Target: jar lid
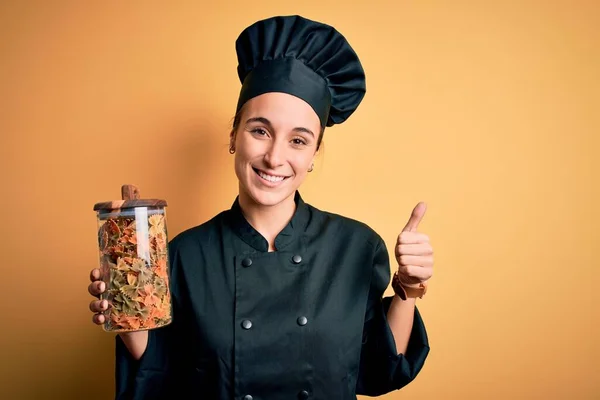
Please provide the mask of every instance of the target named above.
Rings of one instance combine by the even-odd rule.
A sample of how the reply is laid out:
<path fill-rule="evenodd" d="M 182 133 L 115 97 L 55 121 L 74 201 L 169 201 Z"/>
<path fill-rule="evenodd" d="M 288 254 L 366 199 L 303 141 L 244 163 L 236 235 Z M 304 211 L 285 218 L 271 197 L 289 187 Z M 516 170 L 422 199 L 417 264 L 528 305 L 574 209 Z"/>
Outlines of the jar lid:
<path fill-rule="evenodd" d="M 95 211 L 102 210 L 110 210 L 125 209 L 139 207 L 163 207 L 167 205 L 166 200 L 154 199 L 139 199 L 139 191 L 137 187 L 133 185 L 127 184 L 121 187 L 122 200 L 116 200 L 97 203 L 93 206 Z"/>

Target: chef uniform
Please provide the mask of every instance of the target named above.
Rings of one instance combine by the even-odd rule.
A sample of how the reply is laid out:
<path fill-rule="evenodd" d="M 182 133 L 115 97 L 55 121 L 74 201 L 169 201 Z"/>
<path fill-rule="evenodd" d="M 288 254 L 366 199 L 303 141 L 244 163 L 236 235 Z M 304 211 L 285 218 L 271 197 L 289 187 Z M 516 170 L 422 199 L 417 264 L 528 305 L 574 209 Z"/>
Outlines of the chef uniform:
<path fill-rule="evenodd" d="M 392 297 L 382 297 L 390 281 L 390 265 L 388 251 L 382 238 L 366 224 L 334 213 L 320 210 L 306 203 L 297 190 L 294 197 L 296 208 L 291 220 L 275 239 L 275 251 L 269 253 L 267 240 L 244 219 L 238 196 L 231 206 L 203 224 L 190 228 L 174 237 L 169 244 L 170 287 L 173 304 L 173 322 L 168 326 L 148 331 L 148 345 L 141 359 L 134 360 L 120 338 L 116 337 L 116 399 L 187 399 L 286 400 L 299 399 L 344 400 L 356 399 L 357 394 L 376 396 L 401 388 L 411 382 L 422 368 L 429 351 L 427 334 L 419 311 L 415 307 L 412 331 L 406 352 L 399 355 L 386 316 Z M 358 58 L 344 37 L 332 27 L 297 16 L 284 16 L 258 21 L 244 30 L 236 42 L 239 65 L 238 73 L 242 83 L 238 111 L 249 98 L 268 92 L 283 92 L 297 96 L 311 105 L 325 127 L 341 123 L 357 108 L 365 93 L 365 76 Z"/>

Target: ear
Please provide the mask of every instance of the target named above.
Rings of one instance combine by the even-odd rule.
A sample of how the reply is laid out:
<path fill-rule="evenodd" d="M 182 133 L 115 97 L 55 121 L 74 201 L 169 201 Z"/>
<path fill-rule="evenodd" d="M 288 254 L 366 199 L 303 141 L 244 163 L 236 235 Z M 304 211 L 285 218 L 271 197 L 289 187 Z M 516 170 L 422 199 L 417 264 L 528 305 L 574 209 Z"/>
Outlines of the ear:
<path fill-rule="evenodd" d="M 310 166 L 311 164 L 314 168 L 316 157 L 317 159 L 318 152 L 317 150 L 311 159 L 311 163 Z"/>

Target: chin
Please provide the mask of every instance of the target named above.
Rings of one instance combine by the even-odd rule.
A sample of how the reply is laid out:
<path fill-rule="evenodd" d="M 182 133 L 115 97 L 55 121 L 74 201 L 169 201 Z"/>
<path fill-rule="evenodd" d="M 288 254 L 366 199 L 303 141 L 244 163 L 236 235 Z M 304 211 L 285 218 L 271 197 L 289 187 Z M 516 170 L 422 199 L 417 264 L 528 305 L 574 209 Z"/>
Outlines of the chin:
<path fill-rule="evenodd" d="M 263 206 L 274 206 L 282 202 L 295 194 L 295 190 L 281 190 L 273 191 L 265 190 L 257 187 L 253 187 L 246 191 L 250 198 L 257 204 Z"/>

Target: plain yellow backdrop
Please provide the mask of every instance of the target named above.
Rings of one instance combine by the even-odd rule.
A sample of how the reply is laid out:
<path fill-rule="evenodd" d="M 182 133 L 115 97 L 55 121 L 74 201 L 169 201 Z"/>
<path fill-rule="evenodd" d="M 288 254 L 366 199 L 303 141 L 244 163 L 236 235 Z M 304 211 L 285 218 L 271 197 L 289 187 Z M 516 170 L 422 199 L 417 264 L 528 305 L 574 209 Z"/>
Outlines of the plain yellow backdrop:
<path fill-rule="evenodd" d="M 360 220 L 375 228 L 391 246 L 418 201 L 429 205 L 420 230 L 430 236 L 435 252 L 435 271 L 428 295 L 418 302 L 430 337 L 431 353 L 419 377 L 402 391 L 383 396 L 389 399 L 600 399 L 597 230 L 600 87 L 600 4 L 596 1 L 265 1 L 253 2 L 231 1 L 14 1 L 0 4 L 0 166 L 2 187 L 1 274 L 0 398 L 7 399 L 110 399 L 114 389 L 114 336 L 91 324 L 88 272 L 97 265 L 95 202 L 119 199 L 122 183 L 137 184 L 143 196 L 168 200 L 169 236 L 201 223 L 231 205 L 238 190 L 228 149 L 228 135 L 240 85 L 236 73 L 235 38 L 244 27 L 259 19 L 278 14 L 299 14 L 334 25 L 346 36 L 362 60 L 367 76 L 367 93 L 363 103 L 345 124 L 326 130 L 324 151 L 301 191 L 307 203 Z"/>

